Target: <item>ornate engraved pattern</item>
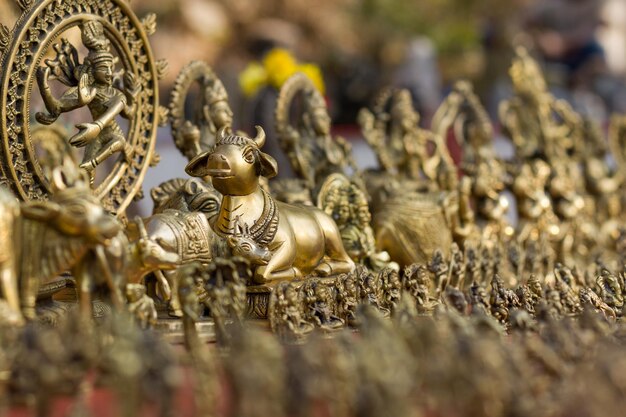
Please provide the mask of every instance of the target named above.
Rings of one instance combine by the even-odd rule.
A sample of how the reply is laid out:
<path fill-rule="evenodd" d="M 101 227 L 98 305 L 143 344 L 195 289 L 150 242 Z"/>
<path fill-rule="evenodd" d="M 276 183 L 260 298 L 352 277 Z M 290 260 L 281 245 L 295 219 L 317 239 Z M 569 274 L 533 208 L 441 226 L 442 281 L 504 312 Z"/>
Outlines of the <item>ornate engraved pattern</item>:
<path fill-rule="evenodd" d="M 267 319 L 269 306 L 270 292 L 269 291 L 265 292 L 252 293 L 248 292 L 247 297 L 247 308 L 246 317 L 250 319 Z"/>
<path fill-rule="evenodd" d="M 175 232 L 177 243 L 177 251 L 182 257 L 181 262 L 197 261 L 210 262 L 212 258 L 212 254 L 210 246 L 211 238 L 208 224 L 203 213 L 187 213 L 180 217 L 176 217 L 172 216 L 168 217 L 170 221 L 169 225 Z"/>
<path fill-rule="evenodd" d="M 35 71 L 51 44 L 59 39 L 61 33 L 85 20 L 94 19 L 101 21 L 110 40 L 120 56 L 120 60 L 125 70 L 133 72 L 142 88 L 139 94 L 136 116 L 130 121 L 127 140 L 135 150 L 130 164 L 118 162 L 95 192 L 109 212 L 121 214 L 139 190 L 154 151 L 157 123 L 158 96 L 156 67 L 143 25 L 124 0 L 68 0 L 61 2 L 53 0 L 44 0 L 28 9 L 18 21 L 13 31 L 11 42 L 3 56 L 0 92 L 1 107 L 5 113 L 0 121 L 3 146 L 0 158 L 3 177 L 8 179 L 15 194 L 22 199 L 47 199 L 51 189 L 36 159 L 34 148 L 29 135 L 31 118 L 30 103 Z"/>
<path fill-rule="evenodd" d="M 263 191 L 264 199 L 264 207 L 260 218 L 252 226 L 248 232 L 254 241 L 265 247 L 271 243 L 275 236 L 278 228 L 279 214 L 273 199 L 264 189 Z"/>

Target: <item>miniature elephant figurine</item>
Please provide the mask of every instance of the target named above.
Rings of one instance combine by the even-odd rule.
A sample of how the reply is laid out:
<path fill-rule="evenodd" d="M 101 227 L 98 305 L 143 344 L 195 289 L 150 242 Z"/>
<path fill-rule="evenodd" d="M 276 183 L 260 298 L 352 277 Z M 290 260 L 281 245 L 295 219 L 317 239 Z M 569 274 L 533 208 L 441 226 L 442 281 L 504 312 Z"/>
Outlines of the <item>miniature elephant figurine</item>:
<path fill-rule="evenodd" d="M 350 272 L 354 269 L 354 264 L 344 249 L 337 225 L 325 212 L 313 207 L 278 202 L 259 186 L 260 176 L 271 178 L 277 174 L 277 163 L 271 156 L 260 151 L 266 139 L 263 129 L 257 125 L 257 136 L 253 139 L 227 133 L 225 127 L 219 131 L 215 148 L 197 156 L 186 166 L 186 173 L 196 177 L 211 176 L 214 188 L 223 195 L 219 214 L 212 219 L 212 229 L 220 236 L 227 238 L 238 235 L 240 230 L 246 230 L 246 237 L 261 247 L 266 247 L 272 254 L 266 265 L 259 265 L 255 272 L 255 282 L 260 284 L 276 280 L 288 280 L 310 274 L 325 276 Z M 243 241 L 231 239 L 231 244 Z"/>

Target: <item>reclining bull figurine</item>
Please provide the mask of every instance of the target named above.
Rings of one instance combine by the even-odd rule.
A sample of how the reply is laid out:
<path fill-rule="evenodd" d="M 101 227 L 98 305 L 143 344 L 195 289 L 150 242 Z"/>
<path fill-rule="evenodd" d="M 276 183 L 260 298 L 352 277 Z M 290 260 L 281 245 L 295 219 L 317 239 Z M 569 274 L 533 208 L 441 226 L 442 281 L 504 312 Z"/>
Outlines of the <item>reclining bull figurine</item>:
<path fill-rule="evenodd" d="M 257 125 L 257 135 L 254 139 L 226 133 L 225 127 L 219 131 L 215 148 L 197 156 L 185 168 L 189 175 L 197 177 L 211 176 L 214 188 L 223 194 L 220 212 L 211 219 L 211 226 L 216 233 L 225 238 L 237 249 L 238 242 L 253 242 L 261 248 L 268 248 L 272 258 L 256 267 L 254 280 L 260 284 L 275 280 L 287 280 L 312 274 L 326 276 L 350 272 L 355 265 L 344 249 L 337 225 L 327 214 L 317 208 L 289 204 L 276 201 L 258 185 L 260 176 L 271 178 L 277 174 L 277 162 L 269 155 L 260 151 L 265 141 L 265 132 Z M 245 240 L 241 235 L 240 230 L 246 230 Z"/>

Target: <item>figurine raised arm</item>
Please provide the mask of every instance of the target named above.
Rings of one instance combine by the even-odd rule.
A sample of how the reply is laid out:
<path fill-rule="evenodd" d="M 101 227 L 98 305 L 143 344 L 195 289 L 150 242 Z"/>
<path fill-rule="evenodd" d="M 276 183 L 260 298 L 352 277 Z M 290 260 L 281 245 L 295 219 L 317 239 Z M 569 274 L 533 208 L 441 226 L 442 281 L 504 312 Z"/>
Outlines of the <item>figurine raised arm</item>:
<path fill-rule="evenodd" d="M 70 144 L 77 147 L 85 147 L 84 159 L 80 167 L 90 173 L 93 182 L 95 168 L 115 153 L 122 152 L 127 162 L 132 158 L 132 149 L 127 142 L 123 130 L 115 119 L 119 115 L 130 120 L 140 87 L 132 73 L 128 72 L 124 75 L 124 89 L 115 86 L 116 76 L 114 72 L 116 59 L 110 51 L 110 41 L 106 38 L 101 22 L 90 20 L 81 25 L 81 40 L 89 52 L 81 65 L 76 48 L 65 39 L 54 46 L 57 55 L 54 60 L 46 60 L 46 65 L 37 69 L 37 81 L 47 112 L 37 112 L 36 117 L 37 121 L 46 125 L 53 124 L 61 114 L 83 107 L 88 107 L 94 121 L 75 125 L 80 131 L 69 139 Z M 70 87 L 60 98 L 56 98 L 51 91 L 49 82 L 53 78 Z"/>

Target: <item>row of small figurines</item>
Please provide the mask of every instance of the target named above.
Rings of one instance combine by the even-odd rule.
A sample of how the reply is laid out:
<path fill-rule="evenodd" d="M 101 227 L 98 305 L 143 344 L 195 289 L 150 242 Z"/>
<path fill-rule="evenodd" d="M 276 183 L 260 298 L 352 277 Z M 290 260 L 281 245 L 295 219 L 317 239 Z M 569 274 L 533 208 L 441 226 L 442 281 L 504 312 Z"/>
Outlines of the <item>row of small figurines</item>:
<path fill-rule="evenodd" d="M 480 411 L 493 401 L 503 407 L 486 414 L 492 416 L 508 415 L 503 410 L 536 411 L 548 406 L 553 413 L 580 380 L 585 380 L 585 395 L 598 388 L 605 396 L 616 391 L 613 379 L 600 377 L 607 370 L 622 369 L 620 326 L 587 308 L 576 320 L 560 320 L 540 306 L 533 321 L 525 309 L 510 310 L 507 337 L 494 317 L 480 308 L 459 312 L 452 300 L 437 304 L 435 318 L 420 316 L 405 291 L 390 318 L 385 320 L 374 304 L 361 304 L 355 308 L 354 323 L 360 333 L 335 331 L 330 337 L 308 337 L 305 343 L 282 345 L 277 336 L 253 326 L 230 326 L 229 337 L 217 346 L 190 343 L 192 327 L 185 327 L 189 357 L 174 350 L 153 332 L 141 331 L 127 316 L 114 314 L 95 327 L 88 326 L 80 316 L 70 315 L 56 328 L 38 326 L 32 323 L 17 332 L 7 331 L 0 342 L 3 376 L 2 403 L 13 405 L 25 403 L 47 416 L 58 396 L 73 400 L 73 409 L 88 415 L 93 390 L 105 390 L 116 399 L 116 407 L 132 416 L 146 402 L 165 414 L 180 410 L 174 399 L 181 390 L 190 389 L 179 368 L 183 363 L 194 384 L 192 391 L 197 413 L 204 415 L 218 407 L 224 397 L 239 416 L 274 415 L 307 415 L 314 403 L 332 407 L 337 415 L 347 415 L 378 416 L 383 412 L 410 412 L 416 409 Z M 250 411 L 242 402 L 253 402 L 256 412 Z M 278 333 L 289 341 L 299 335 Z M 451 396 L 450 387 L 456 382 L 461 384 Z M 583 374 L 587 366 L 598 373 Z"/>
<path fill-rule="evenodd" d="M 462 315 L 488 315 L 509 329 L 513 320 L 521 320 L 520 311 L 525 313 L 530 326 L 536 317 L 548 315 L 553 318 L 580 315 L 586 307 L 601 313 L 608 319 L 621 318 L 626 294 L 625 272 L 613 271 L 601 262 L 582 275 L 579 271 L 557 263 L 549 273 L 527 273 L 524 278 L 502 279 L 508 276 L 505 262 L 494 261 L 489 252 L 483 252 L 487 259 L 479 264 L 470 260 L 465 265 L 459 257 L 446 261 L 439 251 L 428 264 L 416 264 L 408 266 L 399 274 L 396 270 L 387 268 L 375 273 L 364 267 L 359 267 L 352 273 L 340 275 L 333 283 L 318 279 L 278 284 L 270 296 L 269 319 L 274 331 L 287 340 L 297 339 L 318 328 L 326 332 L 357 324 L 356 310 L 362 303 L 372 306 L 385 318 L 407 308 L 415 314 L 430 315 L 439 308 L 451 309 Z"/>

